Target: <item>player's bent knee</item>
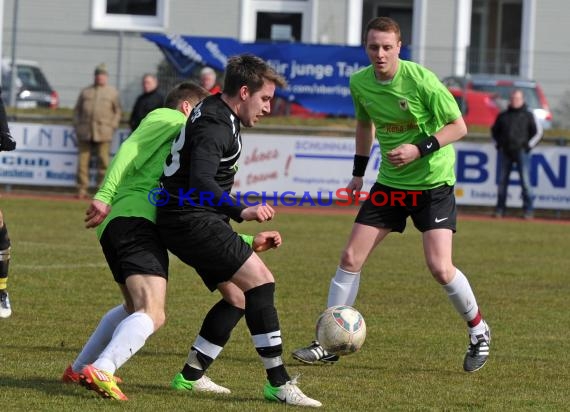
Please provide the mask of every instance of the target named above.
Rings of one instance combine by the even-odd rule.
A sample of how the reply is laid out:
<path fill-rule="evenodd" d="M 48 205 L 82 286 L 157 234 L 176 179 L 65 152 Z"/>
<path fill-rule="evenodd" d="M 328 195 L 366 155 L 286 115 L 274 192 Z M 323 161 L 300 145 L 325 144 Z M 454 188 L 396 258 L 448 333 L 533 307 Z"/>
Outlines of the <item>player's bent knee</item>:
<path fill-rule="evenodd" d="M 453 280 L 455 274 L 455 270 L 453 266 L 449 267 L 442 265 L 436 265 L 428 263 L 428 267 L 432 275 L 437 282 L 443 285 L 447 284 Z"/>
<path fill-rule="evenodd" d="M 245 308 L 245 297 L 242 290 L 238 288 L 238 293 L 237 293 L 233 291 L 230 293 L 222 293 L 223 298 L 226 302 L 235 307 L 243 309 Z"/>
<path fill-rule="evenodd" d="M 356 272 L 360 271 L 361 267 L 362 267 L 363 263 L 360 258 L 356 255 L 352 249 L 346 249 L 342 252 L 339 266 L 345 270 L 352 272 Z"/>

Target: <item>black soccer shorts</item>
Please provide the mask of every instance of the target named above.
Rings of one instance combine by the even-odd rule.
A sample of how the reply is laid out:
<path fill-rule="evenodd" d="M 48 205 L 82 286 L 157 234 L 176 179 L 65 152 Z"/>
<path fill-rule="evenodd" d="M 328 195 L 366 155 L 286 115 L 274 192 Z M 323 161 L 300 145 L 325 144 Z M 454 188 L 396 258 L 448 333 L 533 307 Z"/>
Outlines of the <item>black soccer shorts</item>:
<path fill-rule="evenodd" d="M 168 268 L 169 262 L 168 253 L 160 238 L 156 225 L 147 219 L 139 217 L 118 217 L 111 220 L 103 231 L 100 242 L 104 254 L 116 282 L 124 285 L 127 277 L 134 274 L 151 275 L 157 275 L 168 279 Z"/>
<path fill-rule="evenodd" d="M 354 222 L 375 227 L 388 228 L 395 232 L 403 232 L 406 226 L 406 220 L 410 216 L 416 228 L 421 232 L 436 229 L 445 228 L 456 232 L 456 221 L 457 213 L 453 186 L 444 185 L 430 190 L 419 191 L 396 189 L 375 182 L 367 199 L 363 204 L 356 217 Z"/>
<path fill-rule="evenodd" d="M 223 216 L 212 213 L 197 214 L 159 213 L 157 223 L 162 239 L 169 250 L 182 261 L 195 269 L 207 287 L 213 292 L 219 283 L 228 281 L 249 258 L 253 252 L 252 248 L 235 232 L 227 220 Z"/>

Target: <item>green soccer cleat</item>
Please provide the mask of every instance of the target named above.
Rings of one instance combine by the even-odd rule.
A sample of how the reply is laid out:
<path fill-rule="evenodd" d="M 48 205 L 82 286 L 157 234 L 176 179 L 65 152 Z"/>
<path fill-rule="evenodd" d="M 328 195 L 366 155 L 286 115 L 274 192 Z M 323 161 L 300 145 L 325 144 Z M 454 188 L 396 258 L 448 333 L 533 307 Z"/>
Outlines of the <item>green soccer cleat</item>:
<path fill-rule="evenodd" d="M 295 378 L 278 387 L 273 387 L 268 381 L 265 385 L 263 391 L 265 399 L 270 401 L 283 403 L 289 405 L 295 406 L 316 407 L 321 407 L 322 403 L 305 395 L 299 388 Z"/>
<path fill-rule="evenodd" d="M 175 389 L 180 390 L 194 392 L 204 392 L 220 394 L 228 394 L 232 392 L 229 389 L 214 383 L 211 379 L 204 375 L 200 379 L 193 381 L 186 380 L 182 374 L 183 373 L 178 373 L 174 378 L 171 383 L 171 387 Z"/>

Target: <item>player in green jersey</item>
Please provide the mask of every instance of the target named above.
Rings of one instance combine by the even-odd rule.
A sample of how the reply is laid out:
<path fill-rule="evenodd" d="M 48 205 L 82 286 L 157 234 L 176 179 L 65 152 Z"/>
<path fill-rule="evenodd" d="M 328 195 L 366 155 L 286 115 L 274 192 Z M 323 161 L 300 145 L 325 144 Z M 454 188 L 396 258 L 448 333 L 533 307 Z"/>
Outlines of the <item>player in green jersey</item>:
<path fill-rule="evenodd" d="M 156 187 L 162 171 L 164 160 L 169 152 L 171 143 L 180 132 L 193 107 L 209 93 L 194 83 L 180 83 L 167 96 L 164 107 L 151 112 L 132 135 L 122 144 L 114 158 L 102 184 L 87 210 L 85 221 L 88 228 L 98 227 L 97 234 L 108 264 L 126 302 L 107 312 L 72 365 L 64 373 L 63 380 L 67 382 L 80 381 L 83 385 L 105 397 L 120 400 L 127 399 L 117 385 L 113 372 L 142 347 L 149 336 L 162 326 L 165 320 L 164 310 L 168 272 L 168 255 L 155 226 L 156 208 L 148 200 L 149 190 Z"/>
<path fill-rule="evenodd" d="M 452 236 L 456 229 L 456 207 L 454 193 L 455 176 L 454 171 L 455 153 L 451 144 L 465 136 L 467 129 L 454 98 L 431 71 L 415 63 L 399 59 L 401 41 L 399 25 L 391 18 L 379 17 L 371 20 L 366 27 L 364 38 L 365 49 L 371 65 L 353 74 L 350 79 L 350 88 L 356 113 L 356 149 L 352 179 L 346 190 L 356 196 L 361 189 L 374 137 L 378 140 L 381 152 L 381 162 L 377 179 L 356 218 L 347 244 L 341 255 L 340 263 L 330 285 L 327 305 L 353 305 L 358 291 L 361 271 L 369 255 L 390 232 L 404 232 L 408 216 L 422 235 L 425 259 L 429 270 L 437 282 L 441 284 L 455 309 L 468 325 L 469 343 L 463 366 L 465 371 L 473 372 L 481 368 L 487 360 L 490 347 L 490 329 L 483 319 L 473 292 L 467 278 L 452 262 Z M 306 363 L 338 361 L 338 357 L 325 351 L 315 340 L 310 346 L 293 351 L 293 358 Z"/>

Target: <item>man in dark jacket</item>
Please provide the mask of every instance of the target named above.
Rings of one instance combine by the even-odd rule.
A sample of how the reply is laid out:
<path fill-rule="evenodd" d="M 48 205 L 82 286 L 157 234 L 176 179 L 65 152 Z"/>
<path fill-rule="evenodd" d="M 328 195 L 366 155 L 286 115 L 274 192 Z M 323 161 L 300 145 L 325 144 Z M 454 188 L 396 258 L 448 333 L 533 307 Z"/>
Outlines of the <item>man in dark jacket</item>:
<path fill-rule="evenodd" d="M 529 153 L 542 137 L 542 130 L 533 113 L 528 110 L 524 100 L 524 95 L 521 90 L 517 89 L 511 93 L 509 107 L 504 111 L 500 113 L 492 127 L 492 136 L 495 141 L 498 152 L 500 173 L 499 177 L 498 196 L 495 217 L 503 217 L 505 213 L 507 192 L 510 173 L 514 164 L 516 164 L 520 179 L 522 194 L 524 218 L 529 219 L 533 217 L 533 202 L 530 184 L 529 167 L 530 158 Z"/>
<path fill-rule="evenodd" d="M 150 74 L 146 74 L 143 76 L 142 83 L 143 93 L 138 96 L 130 116 L 129 124 L 133 132 L 135 130 L 146 115 L 155 109 L 163 107 L 164 101 L 164 97 L 158 90 L 158 81 L 155 75 Z"/>

